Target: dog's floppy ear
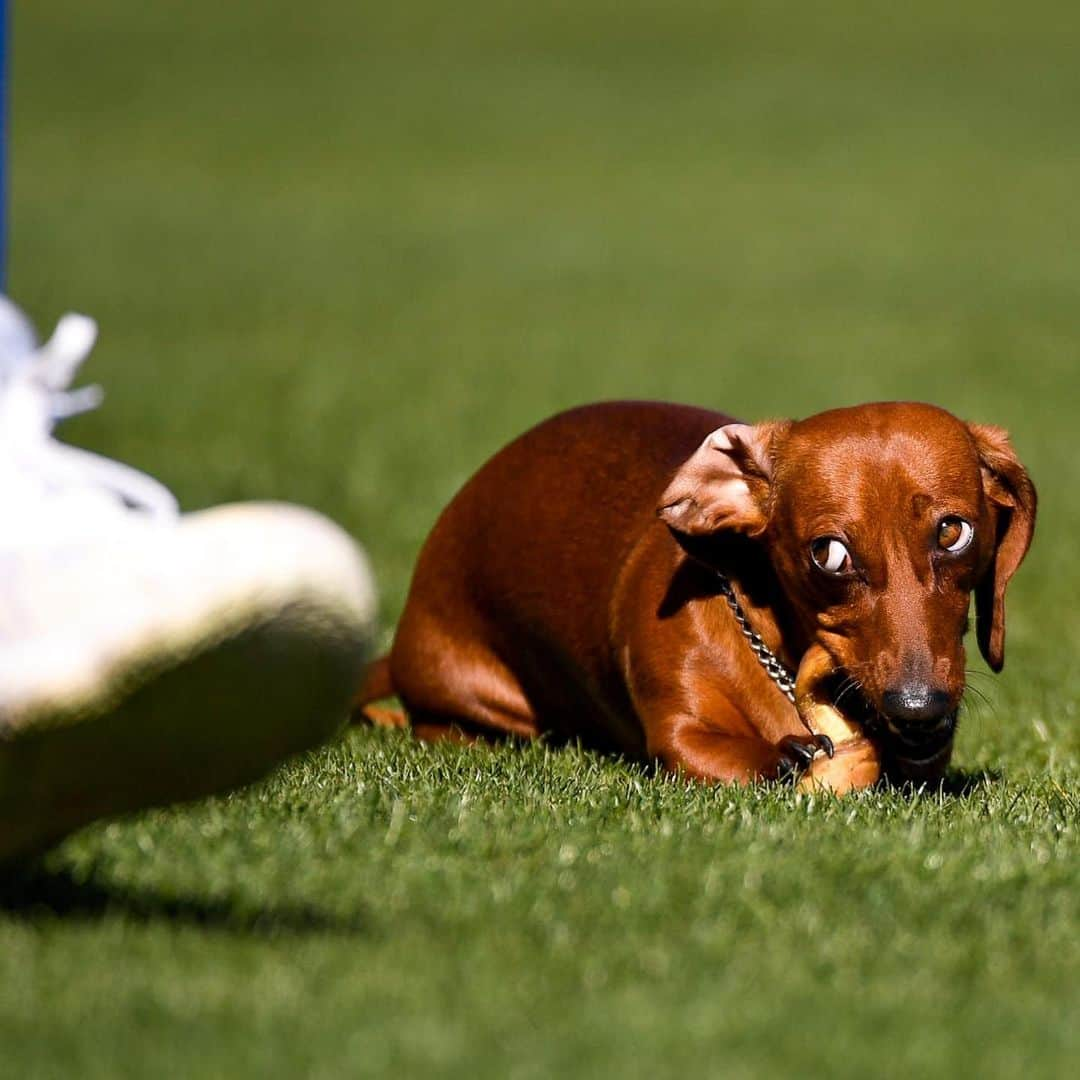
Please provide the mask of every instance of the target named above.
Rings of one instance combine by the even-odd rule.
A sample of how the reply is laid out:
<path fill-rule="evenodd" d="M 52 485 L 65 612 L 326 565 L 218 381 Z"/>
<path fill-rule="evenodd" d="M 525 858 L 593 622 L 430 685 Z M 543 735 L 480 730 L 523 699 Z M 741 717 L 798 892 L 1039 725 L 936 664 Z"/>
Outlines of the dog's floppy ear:
<path fill-rule="evenodd" d="M 990 505 L 996 533 L 994 554 L 989 566 L 976 587 L 976 631 L 981 652 L 992 671 L 1000 671 L 1004 662 L 1005 621 L 1005 593 L 1008 582 L 1021 563 L 1030 545 L 1035 525 L 1037 499 L 1035 489 L 1025 469 L 1018 459 L 1004 430 L 988 425 L 968 424 L 979 456 L 985 498 Z"/>
<path fill-rule="evenodd" d="M 660 500 L 659 515 L 674 532 L 688 536 L 700 536 L 726 530 L 757 537 L 768 523 L 769 494 L 777 443 L 790 426 L 789 420 L 750 425 L 734 423 L 723 426 L 710 433 L 690 458 L 678 469 Z"/>

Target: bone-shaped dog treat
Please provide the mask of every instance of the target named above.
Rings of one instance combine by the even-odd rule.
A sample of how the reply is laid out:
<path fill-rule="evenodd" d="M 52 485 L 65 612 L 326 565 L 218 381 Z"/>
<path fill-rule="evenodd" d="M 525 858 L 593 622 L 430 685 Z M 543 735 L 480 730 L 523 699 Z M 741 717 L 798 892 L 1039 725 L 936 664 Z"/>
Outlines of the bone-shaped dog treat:
<path fill-rule="evenodd" d="M 796 704 L 803 723 L 812 734 L 826 735 L 832 742 L 835 752 L 831 758 L 822 751 L 795 785 L 800 791 L 828 790 L 838 794 L 871 785 L 881 777 L 882 767 L 879 751 L 857 723 L 850 720 L 833 705 L 831 695 L 826 688 L 826 679 L 835 672 L 834 662 L 822 647 L 815 644 L 807 651 L 797 673 L 796 684 Z"/>

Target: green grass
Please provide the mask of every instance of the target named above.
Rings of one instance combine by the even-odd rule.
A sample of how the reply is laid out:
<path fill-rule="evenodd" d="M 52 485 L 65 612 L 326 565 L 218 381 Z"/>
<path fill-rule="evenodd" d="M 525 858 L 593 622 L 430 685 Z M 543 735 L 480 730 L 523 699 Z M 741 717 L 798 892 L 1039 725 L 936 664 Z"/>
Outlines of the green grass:
<path fill-rule="evenodd" d="M 357 732 L 244 794 L 90 829 L 51 854 L 35 879 L 7 887 L 0 913 L 0 1047 L 12 1075 L 583 1075 L 764 1074 L 1061 1076 L 1080 1056 L 1080 723 L 1077 410 L 1080 405 L 1080 158 L 1075 151 L 1080 88 L 1074 4 L 707 4 L 703 2 L 395 5 L 54 0 L 16 5 L 12 291 L 45 326 L 69 306 L 96 314 L 103 337 L 86 376 L 106 384 L 106 407 L 64 429 L 72 440 L 141 465 L 170 484 L 189 508 L 252 496 L 296 499 L 332 513 L 366 542 L 381 584 L 387 630 L 399 614 L 414 555 L 439 509 L 474 467 L 520 429 L 563 406 L 599 397 L 644 396 L 703 402 L 755 419 L 877 398 L 921 398 L 1009 428 L 1041 491 L 1037 543 L 1010 592 L 1008 668 L 964 721 L 952 794 L 931 798 L 876 792 L 835 803 L 779 791 L 687 788 L 606 759 L 536 747 L 489 752 L 417 746 L 396 733 Z"/>

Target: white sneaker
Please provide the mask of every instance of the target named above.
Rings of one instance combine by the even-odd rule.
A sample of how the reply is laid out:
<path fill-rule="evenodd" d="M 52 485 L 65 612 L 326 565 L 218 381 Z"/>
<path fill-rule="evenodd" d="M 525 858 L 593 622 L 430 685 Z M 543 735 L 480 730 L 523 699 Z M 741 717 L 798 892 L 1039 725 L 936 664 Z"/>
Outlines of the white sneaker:
<path fill-rule="evenodd" d="M 173 495 L 155 480 L 128 467 L 52 440 L 55 421 L 99 404 L 99 388 L 66 389 L 96 340 L 96 325 L 85 316 L 67 315 L 40 349 L 22 312 L 0 296 L 0 864 L 41 850 L 83 824 L 100 817 L 221 791 L 257 778 L 283 758 L 325 740 L 343 724 L 373 637 L 375 594 L 366 559 L 341 528 L 312 511 L 285 504 L 238 504 L 181 516 Z"/>

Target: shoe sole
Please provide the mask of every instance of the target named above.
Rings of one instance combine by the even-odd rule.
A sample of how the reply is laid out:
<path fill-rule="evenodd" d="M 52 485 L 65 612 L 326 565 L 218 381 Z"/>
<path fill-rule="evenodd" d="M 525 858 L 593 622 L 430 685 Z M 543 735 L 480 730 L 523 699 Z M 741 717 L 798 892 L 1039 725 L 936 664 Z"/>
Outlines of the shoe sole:
<path fill-rule="evenodd" d="M 224 588 L 220 580 L 203 596 L 186 596 L 179 615 L 140 627 L 137 621 L 87 660 L 64 671 L 64 677 L 30 694 L 24 684 L 0 702 L 0 866 L 40 852 L 90 821 L 225 791 L 259 778 L 285 758 L 323 742 L 344 725 L 373 637 L 374 596 L 367 564 L 353 543 L 325 519 L 297 508 L 253 505 L 221 508 L 194 516 L 182 557 L 198 567 L 205 551 L 231 550 L 233 559 L 257 538 L 259 545 L 241 579 Z"/>

